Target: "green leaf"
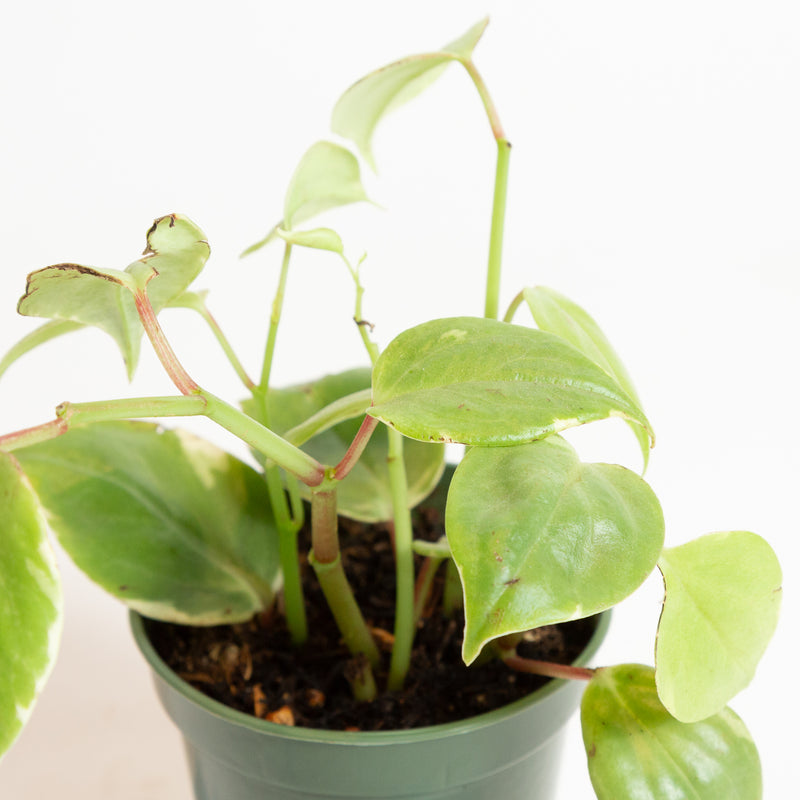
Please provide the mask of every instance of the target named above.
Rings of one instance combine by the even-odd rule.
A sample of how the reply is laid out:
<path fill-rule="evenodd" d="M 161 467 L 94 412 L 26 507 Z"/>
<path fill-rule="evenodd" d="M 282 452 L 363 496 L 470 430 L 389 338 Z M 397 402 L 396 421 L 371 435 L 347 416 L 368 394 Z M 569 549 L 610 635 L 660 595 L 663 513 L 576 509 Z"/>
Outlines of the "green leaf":
<path fill-rule="evenodd" d="M 202 231 L 187 218 L 176 215 L 169 215 L 156 220 L 148 232 L 144 257 L 130 264 L 125 271 L 93 268 L 69 263 L 54 265 L 29 274 L 25 294 L 18 303 L 18 313 L 28 316 L 43 317 L 70 322 L 47 337 L 75 329 L 79 325 L 92 325 L 105 331 L 117 342 L 126 364 L 129 378 L 133 376 L 138 360 L 143 329 L 135 307 L 134 293 L 146 285 L 148 297 L 155 311 L 159 311 L 188 287 L 204 266 L 209 254 L 209 248 Z"/>
<path fill-rule="evenodd" d="M 539 329 L 560 336 L 597 364 L 616 380 L 618 384 L 641 411 L 641 404 L 633 384 L 622 362 L 594 319 L 582 308 L 554 290 L 542 286 L 523 290 L 523 295 Z M 640 444 L 645 470 L 649 459 L 650 442 L 646 431 L 637 423 L 629 423 Z"/>
<path fill-rule="evenodd" d="M 332 131 L 353 141 L 367 162 L 374 168 L 371 140 L 376 127 L 385 114 L 412 99 L 435 81 L 451 62 L 469 60 L 488 23 L 488 19 L 484 19 L 469 29 L 465 34 L 438 51 L 412 56 L 392 63 L 365 76 L 349 88 L 341 97 L 334 108 L 332 116 Z"/>
<path fill-rule="evenodd" d="M 144 615 L 164 620 L 194 624 L 214 624 L 244 620 L 270 605 L 279 565 L 277 536 L 264 483 L 258 472 L 201 439 L 180 431 L 166 431 L 155 425 L 141 422 L 112 422 L 76 428 L 67 435 L 19 451 L 19 457 L 46 510 L 51 528 L 77 565 L 107 591 Z"/>
<path fill-rule="evenodd" d="M 581 707 L 581 720 L 590 776 L 598 800 L 760 800 L 762 794 L 760 761 L 752 738 L 740 718 L 728 708 L 703 721 L 687 724 L 673 718 L 660 702 L 656 691 L 652 668 L 639 665 L 620 665 L 598 670 L 585 691 Z"/>
<path fill-rule="evenodd" d="M 289 244 L 315 249 L 325 250 L 337 253 L 341 255 L 344 250 L 342 241 L 338 234 L 334 231 L 328 228 L 319 228 L 303 231 L 288 231 L 278 228 L 276 232 L 279 237 Z"/>
<path fill-rule="evenodd" d="M 781 570 L 775 554 L 765 540 L 753 533 L 738 531 L 707 535 L 686 544 L 665 550 L 657 563 L 664 577 L 666 591 L 656 644 L 656 680 L 661 700 L 673 715 L 685 722 L 701 720 L 719 711 L 733 696 L 750 683 L 757 665 L 777 625 L 781 595 Z"/>
<path fill-rule="evenodd" d="M 412 438 L 430 441 L 457 442 L 474 445 L 508 445 L 531 441 L 594 420 L 617 416 L 636 422 L 650 432 L 648 420 L 611 376 L 559 337 L 544 332 L 489 319 L 463 317 L 430 321 L 402 333 L 388 345 L 376 363 L 373 379 L 373 406 L 368 413 Z"/>
<path fill-rule="evenodd" d="M 369 201 L 361 181 L 359 161 L 351 152 L 342 146 L 326 141 L 319 141 L 310 147 L 303 156 L 291 179 L 285 196 L 283 219 L 261 240 L 245 250 L 242 255 L 247 255 L 258 250 L 280 235 L 280 231 L 289 232 L 296 226 L 325 211 L 360 201 Z"/>
<path fill-rule="evenodd" d="M 363 454 L 350 473 L 338 486 L 337 498 L 339 513 L 368 523 L 391 519 L 393 512 L 387 467 L 388 443 L 385 430 L 377 430 L 372 436 Z M 326 376 L 314 382 L 278 390 L 270 389 L 268 412 L 270 427 L 279 434 L 283 434 L 324 408 L 344 397 L 370 386 L 370 369 L 362 368 Z M 403 449 L 408 482 L 409 506 L 414 507 L 433 490 L 444 468 L 444 446 L 408 441 Z M 303 449 L 322 463 L 332 465 L 340 461 L 358 431 L 369 400 L 365 399 L 363 410 L 359 417 L 342 422 L 314 436 L 303 445 Z M 247 413 L 263 422 L 263 412 L 259 413 L 257 400 L 243 404 Z"/>
<path fill-rule="evenodd" d="M 504 448 L 470 448 L 454 473 L 448 496 L 446 512 L 447 538 L 464 586 L 466 620 L 463 653 L 465 663 L 472 663 L 487 642 L 503 635 L 553 623 L 585 617 L 610 608 L 633 592 L 653 570 L 664 542 L 664 523 L 661 508 L 651 489 L 639 476 L 623 467 L 605 464 L 581 464 L 573 448 L 558 436 L 530 444 Z"/>
<path fill-rule="evenodd" d="M 17 342 L 5 355 L 0 363 L 0 377 L 4 374 L 9 367 L 23 355 L 50 340 L 70 332 L 82 329 L 84 324 L 70 321 L 56 320 L 45 323 L 37 328 Z"/>
<path fill-rule="evenodd" d="M 0 451 L 0 663 L 3 669 L 0 684 L 0 754 L 6 751 L 22 729 L 49 674 L 57 653 L 62 621 L 62 599 L 60 582 L 54 557 L 49 544 L 43 515 L 36 497 L 14 457 Z"/>

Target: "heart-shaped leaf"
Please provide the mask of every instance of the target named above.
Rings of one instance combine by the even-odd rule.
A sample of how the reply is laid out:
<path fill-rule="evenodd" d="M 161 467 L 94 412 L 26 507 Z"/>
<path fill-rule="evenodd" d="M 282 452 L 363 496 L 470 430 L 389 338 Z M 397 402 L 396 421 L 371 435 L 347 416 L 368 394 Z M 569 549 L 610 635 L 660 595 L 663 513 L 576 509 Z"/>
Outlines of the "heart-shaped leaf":
<path fill-rule="evenodd" d="M 435 81 L 449 64 L 455 61 L 464 61 L 470 58 L 488 23 L 488 19 L 484 19 L 469 29 L 464 35 L 437 51 L 413 56 L 392 63 L 365 76 L 349 88 L 337 102 L 332 115 L 332 131 L 354 142 L 364 158 L 374 168 L 371 140 L 377 125 L 385 114 L 413 98 Z"/>
<path fill-rule="evenodd" d="M 446 512 L 446 531 L 452 554 L 463 580 L 466 619 L 463 652 L 465 663 L 471 663 L 488 641 L 509 633 L 583 617 L 608 609 L 633 592 L 654 568 L 664 542 L 664 522 L 660 506 L 650 487 L 636 474 L 617 465 L 581 463 L 572 447 L 558 436 L 534 443 L 506 448 L 470 448 L 456 470 L 449 490 Z"/>
<path fill-rule="evenodd" d="M 22 729 L 49 674 L 57 652 L 62 620 L 62 599 L 60 583 L 55 562 L 47 537 L 47 530 L 38 500 L 14 458 L 0 451 L 0 663 L 3 669 L 0 684 L 0 754 L 6 751 Z"/>
<path fill-rule="evenodd" d="M 462 317 L 429 321 L 402 333 L 392 341 L 377 360 L 373 377 L 373 406 L 369 413 L 409 437 L 427 441 L 458 442 L 473 445 L 507 445 L 535 440 L 590 421 L 617 416 L 636 422 L 650 432 L 649 423 L 635 404 L 610 375 L 561 338 L 548 333 L 490 319 Z"/>
<path fill-rule="evenodd" d="M 753 533 L 737 531 L 710 534 L 678 547 L 666 549 L 659 559 L 658 565 L 664 577 L 666 591 L 656 644 L 656 680 L 661 700 L 673 715 L 685 722 L 701 720 L 717 712 L 736 694 L 750 683 L 757 665 L 777 625 L 781 595 L 781 569 L 774 552 L 764 539 Z"/>
<path fill-rule="evenodd" d="M 361 457 L 346 478 L 338 485 L 337 503 L 340 514 L 366 522 L 375 522 L 391 519 L 393 511 L 387 466 L 388 442 L 384 430 L 376 430 Z M 315 382 L 278 390 L 270 390 L 268 407 L 270 427 L 279 434 L 284 434 L 322 409 L 347 396 L 369 387 L 371 371 L 368 367 L 323 377 Z M 414 507 L 433 490 L 444 469 L 444 446 L 407 441 L 403 449 L 407 476 L 409 506 Z M 303 445 L 303 449 L 323 464 L 336 464 L 341 460 L 357 432 L 368 403 L 367 399 L 359 417 L 342 422 L 314 436 Z M 259 419 L 258 402 L 254 400 L 243 404 L 245 411 Z"/>
<path fill-rule="evenodd" d="M 635 389 L 626 369 L 608 340 L 595 321 L 584 309 L 554 290 L 540 286 L 523 290 L 523 295 L 539 329 L 560 336 L 597 364 L 613 377 L 631 400 L 641 409 L 641 405 Z M 645 468 L 649 459 L 650 442 L 646 431 L 637 423 L 629 423 L 640 444 Z"/>
<path fill-rule="evenodd" d="M 675 720 L 658 700 L 652 668 L 639 665 L 620 665 L 598 670 L 585 691 L 581 707 L 581 720 L 590 776 L 598 800 L 620 800 L 624 798 L 656 800 L 760 800 L 762 793 L 760 760 L 752 738 L 740 718 L 727 707 L 705 720 L 689 724 Z"/>
<path fill-rule="evenodd" d="M 48 267 L 29 274 L 25 295 L 19 300 L 18 311 L 23 315 L 48 318 L 99 327 L 113 337 L 120 349 L 126 364 L 129 377 L 133 376 L 138 360 L 143 329 L 134 303 L 134 292 L 147 286 L 147 294 L 154 311 L 158 312 L 188 287 L 204 266 L 210 251 L 204 235 L 196 225 L 185 217 L 173 214 L 157 219 L 148 232 L 144 257 L 130 264 L 124 271 L 100 269 L 67 263 Z M 74 324 L 55 330 L 49 329 L 47 338 L 77 328 Z"/>
<path fill-rule="evenodd" d="M 323 212 L 359 201 L 369 201 L 361 181 L 359 162 L 349 150 L 339 145 L 326 141 L 318 141 L 306 151 L 291 178 L 284 200 L 284 217 L 264 238 L 245 250 L 243 255 L 247 255 L 260 249 L 278 235 L 281 228 L 286 232 L 292 232 L 294 227 Z"/>
<path fill-rule="evenodd" d="M 263 479 L 256 471 L 203 440 L 183 432 L 171 432 L 145 422 L 113 422 L 76 428 L 68 435 L 21 450 L 18 455 L 47 512 L 50 525 L 76 564 L 104 589 L 144 615 L 168 621 L 207 624 L 241 621 L 270 605 L 279 565 L 277 536 Z"/>

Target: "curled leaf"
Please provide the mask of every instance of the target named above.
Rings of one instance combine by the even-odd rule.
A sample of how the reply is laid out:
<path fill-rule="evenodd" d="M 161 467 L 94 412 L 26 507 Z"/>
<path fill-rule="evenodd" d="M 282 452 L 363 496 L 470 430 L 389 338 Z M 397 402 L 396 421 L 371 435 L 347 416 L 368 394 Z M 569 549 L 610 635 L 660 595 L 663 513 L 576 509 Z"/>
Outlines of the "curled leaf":
<path fill-rule="evenodd" d="M 469 60 L 488 23 L 488 19 L 484 19 L 473 26 L 462 36 L 437 51 L 412 56 L 392 63 L 365 76 L 349 88 L 337 102 L 332 115 L 332 128 L 334 132 L 353 141 L 367 162 L 375 169 L 371 143 L 373 134 L 378 124 L 385 114 L 415 97 L 436 80 L 451 62 Z"/>
<path fill-rule="evenodd" d="M 147 244 L 142 258 L 132 263 L 123 271 L 95 268 L 69 263 L 54 265 L 31 273 L 28 277 L 25 295 L 19 301 L 18 310 L 21 315 L 47 318 L 62 321 L 63 325 L 39 329 L 47 334 L 31 342 L 27 350 L 56 335 L 87 325 L 99 327 L 115 339 L 126 364 L 129 378 L 133 376 L 138 360 L 143 329 L 135 307 L 134 294 L 145 287 L 153 309 L 158 312 L 189 286 L 205 265 L 210 251 L 203 232 L 187 218 L 173 214 L 157 219 L 147 233 Z"/>

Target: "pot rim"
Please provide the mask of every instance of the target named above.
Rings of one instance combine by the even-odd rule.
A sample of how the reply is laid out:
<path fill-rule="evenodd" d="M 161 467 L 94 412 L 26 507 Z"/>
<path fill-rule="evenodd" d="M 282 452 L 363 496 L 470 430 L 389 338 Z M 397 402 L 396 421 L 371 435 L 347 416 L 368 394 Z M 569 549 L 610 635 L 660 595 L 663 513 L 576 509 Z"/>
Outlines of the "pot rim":
<path fill-rule="evenodd" d="M 345 745 L 382 745 L 404 742 L 415 742 L 456 735 L 497 724 L 532 706 L 539 704 L 551 695 L 572 682 L 564 679 L 550 679 L 545 685 L 526 696 L 494 710 L 453 722 L 402 730 L 352 732 L 287 726 L 267 721 L 230 707 L 205 695 L 178 676 L 162 659 L 151 643 L 145 629 L 145 618 L 131 609 L 129 619 L 135 642 L 156 676 L 189 701 L 210 714 L 233 724 L 264 734 L 301 741 Z M 598 614 L 596 628 L 580 656 L 571 663 L 576 666 L 585 666 L 593 658 L 605 637 L 610 623 L 611 610 Z"/>

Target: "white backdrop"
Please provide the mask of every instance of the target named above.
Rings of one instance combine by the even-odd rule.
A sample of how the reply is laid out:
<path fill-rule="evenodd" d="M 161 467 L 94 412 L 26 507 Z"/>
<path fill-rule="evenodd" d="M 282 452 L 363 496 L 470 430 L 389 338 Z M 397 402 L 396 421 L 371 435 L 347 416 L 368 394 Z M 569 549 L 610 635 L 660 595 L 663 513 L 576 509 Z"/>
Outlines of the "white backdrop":
<path fill-rule="evenodd" d="M 141 252 L 152 218 L 173 211 L 188 215 L 204 228 L 214 252 L 198 287 L 211 289 L 210 306 L 252 370 L 256 371 L 280 255 L 277 248 L 240 262 L 237 254 L 279 219 L 286 182 L 306 146 L 329 135 L 329 113 L 340 92 L 365 72 L 402 55 L 437 48 L 489 13 L 492 22 L 475 55 L 514 147 L 509 191 L 503 302 L 525 285 L 549 284 L 591 309 L 627 363 L 659 438 L 647 477 L 662 500 L 672 545 L 712 530 L 753 529 L 768 538 L 783 562 L 786 586 L 782 624 L 751 689 L 732 703 L 757 739 L 765 771 L 765 798 L 787 798 L 797 736 L 787 726 L 799 710 L 788 639 L 800 624 L 794 568 L 798 563 L 797 307 L 800 302 L 800 50 L 800 10 L 793 0 L 675 0 L 667 5 L 630 0 L 554 2 L 254 2 L 150 2 L 45 2 L 12 5 L 0 30 L 0 236 L 0 351 L 36 325 L 13 314 L 27 272 L 61 260 L 121 269 Z M 385 122 L 375 143 L 380 176 L 365 176 L 372 196 L 386 210 L 355 208 L 328 216 L 355 257 L 367 250 L 365 311 L 382 345 L 403 328 L 433 316 L 480 314 L 495 150 L 480 104 L 464 73 L 453 67 L 435 88 Z M 122 800 L 190 797 L 178 736 L 156 704 L 145 667 L 130 642 L 123 609 L 90 584 L 61 555 L 67 606 L 61 657 L 29 727 L 0 766 L 0 797 Z M 48 420 L 57 402 L 172 391 L 147 351 L 133 387 L 128 385 L 114 344 L 102 334 L 84 331 L 24 358 L 0 382 L 3 431 Z M 364 362 L 352 325 L 352 289 L 341 267 L 325 254 L 296 256 L 275 368 L 276 382 L 293 382 Z M 176 310 L 161 320 L 179 355 L 196 381 L 233 401 L 240 395 L 238 383 L 197 319 Z M 661 589 L 655 577 L 621 607 L 598 662 L 650 662 Z M 634 444 L 624 428 L 601 422 L 576 437 L 586 458 L 639 465 Z M 559 800 L 592 798 L 577 723 L 573 723 Z M 233 448 L 226 435 L 194 419 L 192 427 Z"/>

